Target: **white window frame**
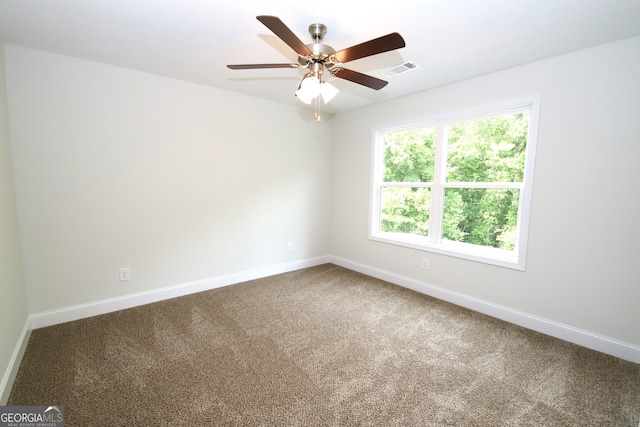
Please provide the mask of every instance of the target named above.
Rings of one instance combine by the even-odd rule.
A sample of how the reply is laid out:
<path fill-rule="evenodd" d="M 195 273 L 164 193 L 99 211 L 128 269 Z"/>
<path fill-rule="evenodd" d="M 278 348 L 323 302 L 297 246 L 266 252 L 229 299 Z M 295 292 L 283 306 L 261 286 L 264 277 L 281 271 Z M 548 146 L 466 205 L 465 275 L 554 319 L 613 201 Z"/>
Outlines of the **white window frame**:
<path fill-rule="evenodd" d="M 400 123 L 386 124 L 374 127 L 373 132 L 369 226 L 369 240 L 386 243 L 432 252 L 523 271 L 525 270 L 529 228 L 540 103 L 539 94 L 524 98 L 479 106 L 464 110 L 434 115 Z M 446 182 L 444 166 L 446 162 L 445 131 L 447 125 L 456 122 L 513 113 L 528 110 L 530 116 L 523 182 L 513 183 L 466 183 Z M 429 236 L 424 236 L 380 231 L 381 217 L 381 195 L 384 164 L 384 133 L 403 131 L 435 125 L 437 134 L 434 182 L 397 184 L 408 187 L 431 187 L 431 202 Z M 442 226 L 443 196 L 445 188 L 473 188 L 516 188 L 520 190 L 520 198 L 516 247 L 514 251 L 483 247 L 479 245 L 441 240 Z"/>

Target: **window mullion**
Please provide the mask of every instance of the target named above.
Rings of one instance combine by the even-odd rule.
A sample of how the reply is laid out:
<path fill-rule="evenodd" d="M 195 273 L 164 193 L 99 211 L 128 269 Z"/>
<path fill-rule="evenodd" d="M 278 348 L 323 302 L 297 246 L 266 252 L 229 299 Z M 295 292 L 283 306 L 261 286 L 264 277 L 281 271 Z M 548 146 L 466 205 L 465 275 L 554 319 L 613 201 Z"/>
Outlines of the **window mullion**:
<path fill-rule="evenodd" d="M 443 202 L 444 192 L 443 185 L 445 181 L 446 165 L 446 151 L 445 147 L 446 141 L 446 133 L 445 124 L 441 122 L 437 124 L 436 129 L 435 169 L 434 172 L 434 181 L 431 193 L 430 221 L 429 232 L 429 240 L 433 243 L 440 243 L 442 234 Z"/>

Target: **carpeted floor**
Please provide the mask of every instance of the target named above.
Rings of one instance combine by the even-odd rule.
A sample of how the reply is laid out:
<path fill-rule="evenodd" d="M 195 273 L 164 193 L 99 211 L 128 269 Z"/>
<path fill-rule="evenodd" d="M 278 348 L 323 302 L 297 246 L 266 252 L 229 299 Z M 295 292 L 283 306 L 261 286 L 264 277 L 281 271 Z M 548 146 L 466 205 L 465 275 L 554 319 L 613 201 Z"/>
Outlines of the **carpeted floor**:
<path fill-rule="evenodd" d="M 640 415 L 640 366 L 527 330 L 331 264 L 306 269 L 33 331 L 9 400 L 10 405 L 64 405 L 66 426 L 325 426 L 637 426 Z"/>

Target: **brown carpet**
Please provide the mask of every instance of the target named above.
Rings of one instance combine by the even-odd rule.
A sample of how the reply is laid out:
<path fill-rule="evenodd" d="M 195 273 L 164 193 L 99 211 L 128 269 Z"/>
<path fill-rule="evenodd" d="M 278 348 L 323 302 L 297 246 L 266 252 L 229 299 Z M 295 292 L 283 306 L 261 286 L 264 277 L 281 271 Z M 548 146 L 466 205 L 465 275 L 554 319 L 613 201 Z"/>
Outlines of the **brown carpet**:
<path fill-rule="evenodd" d="M 66 426 L 206 426 L 210 425 L 287 426 L 637 426 L 640 415 L 640 366 L 518 327 L 331 264 L 306 269 L 33 331 L 9 400 L 10 405 L 64 405 Z"/>

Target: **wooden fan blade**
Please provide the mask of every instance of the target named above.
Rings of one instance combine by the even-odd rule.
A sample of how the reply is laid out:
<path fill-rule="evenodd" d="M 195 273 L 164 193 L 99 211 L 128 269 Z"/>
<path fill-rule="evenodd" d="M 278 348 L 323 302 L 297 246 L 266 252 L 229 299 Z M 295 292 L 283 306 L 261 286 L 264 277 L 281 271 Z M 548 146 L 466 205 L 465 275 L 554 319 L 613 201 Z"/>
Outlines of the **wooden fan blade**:
<path fill-rule="evenodd" d="M 400 34 L 396 33 L 392 33 L 345 49 L 344 49 L 337 52 L 333 55 L 337 61 L 343 63 L 369 56 L 405 47 L 406 45 L 404 40 Z"/>
<path fill-rule="evenodd" d="M 300 68 L 299 64 L 289 63 L 281 63 L 277 64 L 237 64 L 227 65 L 227 67 L 233 70 L 259 69 L 276 68 Z"/>
<path fill-rule="evenodd" d="M 376 90 L 380 90 L 388 84 L 388 82 L 362 73 L 347 69 L 341 68 L 336 70 L 332 70 L 330 73 L 336 77 L 351 81 L 352 82 L 360 84 Z"/>
<path fill-rule="evenodd" d="M 256 18 L 262 23 L 296 52 L 300 55 L 307 56 L 313 55 L 313 52 L 289 29 L 278 17 L 263 15 Z"/>

